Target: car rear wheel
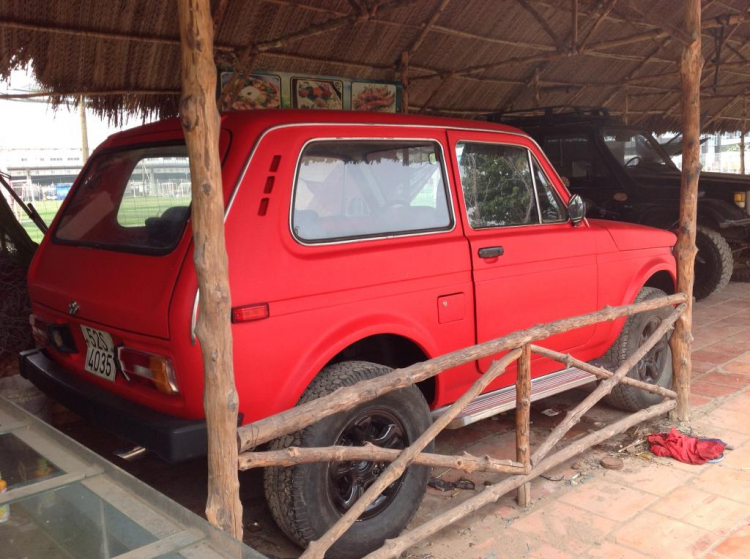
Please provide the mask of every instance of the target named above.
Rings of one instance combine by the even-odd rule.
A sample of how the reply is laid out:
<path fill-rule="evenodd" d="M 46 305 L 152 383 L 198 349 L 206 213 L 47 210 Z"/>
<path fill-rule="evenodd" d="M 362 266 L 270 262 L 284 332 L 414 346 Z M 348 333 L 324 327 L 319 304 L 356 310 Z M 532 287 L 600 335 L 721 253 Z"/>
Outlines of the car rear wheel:
<path fill-rule="evenodd" d="M 704 226 L 698 226 L 696 234 L 696 246 L 698 250 L 695 261 L 695 277 L 694 294 L 697 300 L 704 299 L 726 287 L 732 276 L 734 264 L 731 248 L 725 239 L 716 231 Z"/>
<path fill-rule="evenodd" d="M 380 462 L 348 461 L 340 462 L 304 464 L 286 468 L 267 468 L 264 477 L 265 494 L 273 517 L 282 530 L 294 541 L 303 547 L 322 536 L 361 496 L 377 479 L 389 464 Z M 388 394 L 350 410 L 325 418 L 301 431 L 271 442 L 272 450 L 291 446 L 320 447 L 335 445 L 360 446 L 369 443 L 383 447 L 402 449 L 414 442 L 431 424 L 430 408 L 416 385 Z M 410 466 L 404 475 L 388 487 L 365 511 L 354 525 L 340 538 L 325 556 L 344 559 L 361 557 L 381 546 L 387 538 L 393 538 L 401 532 L 418 509 L 426 490 L 430 469 L 423 466 Z M 300 399 L 301 404 L 331 393 L 339 388 L 389 373 L 391 368 L 367 362 L 349 361 L 327 366 L 314 380 Z M 432 444 L 424 450 L 432 450 Z"/>
<path fill-rule="evenodd" d="M 634 315 L 628 318 L 618 338 L 604 357 L 616 367 L 629 358 L 672 312 L 671 306 Z M 672 356 L 668 341 L 668 335 L 665 335 L 629 373 L 628 377 L 667 388 L 672 386 Z M 609 404 L 622 410 L 634 412 L 659 403 L 664 397 L 619 383 L 605 399 Z M 644 287 L 637 296 L 635 302 L 640 302 L 661 297 L 667 297 L 666 293 L 656 288 Z"/>

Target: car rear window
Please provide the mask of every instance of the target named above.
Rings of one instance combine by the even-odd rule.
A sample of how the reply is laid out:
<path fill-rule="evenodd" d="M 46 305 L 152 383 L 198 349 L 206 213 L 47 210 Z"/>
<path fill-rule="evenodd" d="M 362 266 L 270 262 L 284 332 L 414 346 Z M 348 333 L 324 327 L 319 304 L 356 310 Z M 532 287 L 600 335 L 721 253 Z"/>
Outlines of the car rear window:
<path fill-rule="evenodd" d="M 121 150 L 99 154 L 91 162 L 73 193 L 73 197 L 65 208 L 55 233 L 55 240 L 68 244 L 159 254 L 172 251 L 182 236 L 190 211 L 191 196 L 189 164 L 185 145 L 170 145 Z"/>
<path fill-rule="evenodd" d="M 292 217 L 292 227 L 295 237 L 306 242 L 328 242 L 338 240 L 389 236 L 450 229 L 454 225 L 446 186 L 442 153 L 438 144 L 430 141 L 369 140 L 365 141 L 338 140 L 316 142 L 308 145 L 302 153 L 295 184 Z"/>

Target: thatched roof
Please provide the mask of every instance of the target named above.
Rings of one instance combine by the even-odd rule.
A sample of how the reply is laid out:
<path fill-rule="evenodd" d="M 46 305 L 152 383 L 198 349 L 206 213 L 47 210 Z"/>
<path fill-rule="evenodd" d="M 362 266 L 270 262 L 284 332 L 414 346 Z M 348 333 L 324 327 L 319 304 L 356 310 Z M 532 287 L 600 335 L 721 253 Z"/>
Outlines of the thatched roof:
<path fill-rule="evenodd" d="M 659 130 L 679 129 L 680 109 L 679 72 L 681 1 L 672 0 L 214 0 L 213 5 L 218 20 L 217 55 L 224 61 L 250 60 L 254 69 L 394 80 L 400 78 L 401 53 L 408 52 L 409 105 L 411 110 L 472 117 L 501 109 L 566 104 L 609 106 L 615 114 L 627 114 L 628 120 Z M 181 78 L 176 2 L 143 0 L 6 0 L 0 3 L 0 76 L 7 77 L 12 69 L 31 63 L 38 82 L 48 91 L 73 94 L 85 93 L 95 111 L 113 117 L 125 112 L 175 115 Z M 707 129 L 736 130 L 741 126 L 750 86 L 750 11 L 747 0 L 703 0 L 704 85 L 701 110 Z M 576 34 L 573 23 L 574 5 L 578 11 Z M 717 52 L 720 62 L 715 73 Z"/>

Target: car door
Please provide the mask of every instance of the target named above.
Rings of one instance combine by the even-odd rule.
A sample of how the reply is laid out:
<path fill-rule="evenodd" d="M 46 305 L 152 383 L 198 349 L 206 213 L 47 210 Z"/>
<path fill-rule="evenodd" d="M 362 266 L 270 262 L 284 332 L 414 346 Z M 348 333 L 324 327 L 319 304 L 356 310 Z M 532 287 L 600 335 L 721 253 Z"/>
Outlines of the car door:
<path fill-rule="evenodd" d="M 537 324 L 594 311 L 597 307 L 597 269 L 595 235 L 586 222 L 575 227 L 568 218 L 566 208 L 568 196 L 555 177 L 549 164 L 529 138 L 515 134 L 467 131 L 449 131 L 449 139 L 460 197 L 465 234 L 470 244 L 475 297 L 477 342 L 483 342 Z M 566 352 L 582 347 L 592 338 L 595 325 L 560 334 L 542 342 L 547 347 Z M 536 376 L 559 369 L 559 364 L 537 358 L 531 375 Z M 513 383 L 513 374 L 502 377 L 490 388 L 497 388 Z M 480 372 L 485 372 L 491 361 L 487 359 L 477 363 Z"/>

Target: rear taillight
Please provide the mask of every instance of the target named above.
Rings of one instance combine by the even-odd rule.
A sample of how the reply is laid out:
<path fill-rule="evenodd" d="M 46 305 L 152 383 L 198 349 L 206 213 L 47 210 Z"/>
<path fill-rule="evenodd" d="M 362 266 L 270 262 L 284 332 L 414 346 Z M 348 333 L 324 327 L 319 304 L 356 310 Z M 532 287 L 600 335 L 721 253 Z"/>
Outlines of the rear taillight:
<path fill-rule="evenodd" d="M 50 345 L 48 330 L 48 323 L 40 319 L 36 316 L 32 314 L 29 318 L 29 321 L 31 326 L 32 332 L 36 347 L 41 348 L 46 347 Z"/>
<path fill-rule="evenodd" d="M 49 323 L 32 314 L 30 317 L 30 323 L 36 347 L 52 347 L 58 351 L 65 353 L 77 353 L 78 349 L 70 329 L 68 325 Z"/>
<path fill-rule="evenodd" d="M 172 361 L 166 357 L 121 346 L 118 350 L 118 359 L 126 378 L 132 375 L 141 379 L 146 379 L 153 387 L 166 394 L 174 394 L 178 392 L 177 381 Z"/>

